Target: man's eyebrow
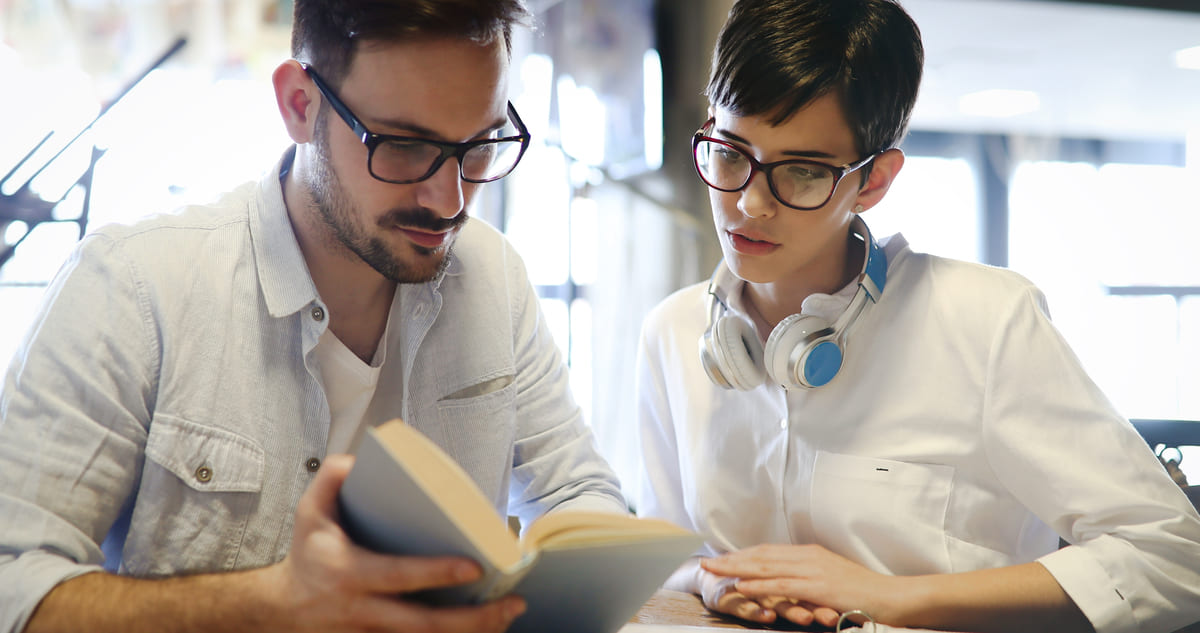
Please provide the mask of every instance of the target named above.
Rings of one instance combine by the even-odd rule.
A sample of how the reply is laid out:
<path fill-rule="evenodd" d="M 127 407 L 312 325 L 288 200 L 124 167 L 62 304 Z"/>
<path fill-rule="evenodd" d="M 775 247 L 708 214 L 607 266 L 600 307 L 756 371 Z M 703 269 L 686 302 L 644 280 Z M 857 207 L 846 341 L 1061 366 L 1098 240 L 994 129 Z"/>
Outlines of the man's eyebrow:
<path fill-rule="evenodd" d="M 401 119 L 390 119 L 384 118 L 375 120 L 376 125 L 392 130 L 400 131 L 401 135 L 441 141 L 448 141 L 443 135 L 427 127 Z M 470 138 L 479 138 L 506 126 L 508 122 L 508 116 L 497 119 L 497 120 Z"/>
<path fill-rule="evenodd" d="M 816 150 L 785 150 L 780 153 L 786 156 L 792 156 L 802 158 L 819 158 L 834 159 L 836 156 L 827 152 Z M 716 130 L 723 136 L 729 139 L 737 142 L 747 147 L 753 147 L 753 144 L 747 140 L 727 130 L 721 129 Z"/>

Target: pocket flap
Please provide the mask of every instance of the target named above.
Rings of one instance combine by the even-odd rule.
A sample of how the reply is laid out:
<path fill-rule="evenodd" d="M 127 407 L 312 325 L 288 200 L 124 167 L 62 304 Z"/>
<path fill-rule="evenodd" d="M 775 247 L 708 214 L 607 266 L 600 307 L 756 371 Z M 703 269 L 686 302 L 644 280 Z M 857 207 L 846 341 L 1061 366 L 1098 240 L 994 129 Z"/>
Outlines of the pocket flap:
<path fill-rule="evenodd" d="M 146 457 L 175 475 L 188 486 L 198 491 L 229 492 L 258 492 L 262 489 L 265 461 L 265 454 L 262 448 L 254 441 L 229 431 L 206 426 L 173 416 L 159 415 L 152 422 L 146 448 Z"/>

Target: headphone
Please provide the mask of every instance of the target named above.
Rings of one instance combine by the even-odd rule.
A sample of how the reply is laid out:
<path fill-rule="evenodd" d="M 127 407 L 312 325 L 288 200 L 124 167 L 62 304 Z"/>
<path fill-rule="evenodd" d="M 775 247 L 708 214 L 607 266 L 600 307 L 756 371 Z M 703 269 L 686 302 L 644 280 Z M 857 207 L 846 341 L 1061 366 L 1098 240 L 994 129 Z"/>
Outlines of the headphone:
<path fill-rule="evenodd" d="M 713 321 L 719 304 L 723 313 L 729 309 L 715 287 L 715 278 L 721 267 L 720 263 L 708 286 L 708 325 L 699 343 L 700 359 L 706 373 L 715 384 L 726 389 L 751 390 L 762 384 L 767 377 L 787 389 L 812 388 L 827 384 L 835 377 L 843 363 L 847 332 L 862 312 L 868 302 L 877 303 L 886 283 L 887 259 L 860 216 L 855 216 L 851 226 L 851 232 L 861 238 L 866 246 L 863 267 L 858 279 L 858 289 L 847 308 L 832 325 L 815 315 L 791 314 L 775 326 L 764 345 L 760 344 L 756 330 L 746 319 L 732 315 L 723 315 Z"/>

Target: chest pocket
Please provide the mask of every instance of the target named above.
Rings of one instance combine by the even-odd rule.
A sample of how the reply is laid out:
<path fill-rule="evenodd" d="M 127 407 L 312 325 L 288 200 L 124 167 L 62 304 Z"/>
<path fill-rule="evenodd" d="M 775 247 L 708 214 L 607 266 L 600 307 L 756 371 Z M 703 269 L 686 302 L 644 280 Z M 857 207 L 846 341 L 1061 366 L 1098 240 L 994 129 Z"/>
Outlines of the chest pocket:
<path fill-rule="evenodd" d="M 160 414 L 152 421 L 146 447 L 146 461 L 124 550 L 123 570 L 139 576 L 234 569 L 251 510 L 256 506 L 264 482 L 265 452 L 256 442 L 232 432 L 210 427 L 174 416 Z"/>
<path fill-rule="evenodd" d="M 901 575 L 944 573 L 951 571 L 945 527 L 946 512 L 953 484 L 954 468 L 943 465 L 917 464 L 865 457 L 817 452 L 812 488 L 812 523 L 819 542 L 831 550 L 860 562 L 877 571 Z"/>
<path fill-rule="evenodd" d="M 452 456 L 476 481 L 486 497 L 492 501 L 499 512 L 507 507 L 508 484 L 513 460 L 513 447 L 516 431 L 516 386 L 510 379 L 505 386 L 487 393 L 464 398 L 439 400 L 437 404 L 441 435 Z"/>

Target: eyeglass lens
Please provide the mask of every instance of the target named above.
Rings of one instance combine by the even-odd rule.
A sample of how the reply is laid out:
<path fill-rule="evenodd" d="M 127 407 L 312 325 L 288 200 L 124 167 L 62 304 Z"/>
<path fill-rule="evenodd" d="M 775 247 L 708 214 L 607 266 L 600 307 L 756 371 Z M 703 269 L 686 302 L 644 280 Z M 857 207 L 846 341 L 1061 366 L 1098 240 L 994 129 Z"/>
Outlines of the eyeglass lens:
<path fill-rule="evenodd" d="M 438 163 L 453 154 L 453 150 L 446 152 L 441 146 L 416 139 L 384 140 L 375 147 L 371 159 L 371 171 L 377 177 L 385 180 L 406 181 L 422 179 L 430 174 Z M 480 182 L 493 180 L 503 177 L 514 169 L 521 155 L 522 144 L 520 140 L 497 140 L 481 143 L 459 151 L 459 171 L 464 180 Z"/>
<path fill-rule="evenodd" d="M 771 166 L 765 170 L 771 190 L 783 202 L 792 207 L 813 208 L 823 205 L 831 195 L 838 179 L 832 168 L 815 162 L 803 161 L 789 161 Z M 722 191 L 736 191 L 742 189 L 752 177 L 754 167 L 750 158 L 733 145 L 702 139 L 697 142 L 695 150 L 695 163 L 700 174 L 708 185 Z"/>

